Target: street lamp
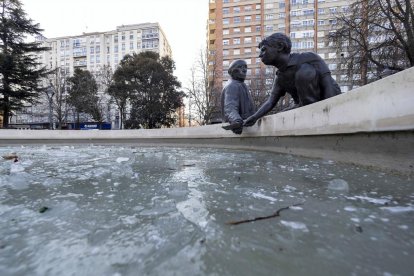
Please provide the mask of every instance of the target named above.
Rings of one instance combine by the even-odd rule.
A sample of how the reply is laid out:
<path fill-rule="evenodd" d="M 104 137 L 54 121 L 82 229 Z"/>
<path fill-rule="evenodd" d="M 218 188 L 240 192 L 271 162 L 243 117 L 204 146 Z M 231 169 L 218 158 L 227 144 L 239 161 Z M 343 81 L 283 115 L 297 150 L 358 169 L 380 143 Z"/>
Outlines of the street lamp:
<path fill-rule="evenodd" d="M 49 107 L 49 129 L 54 129 L 53 114 L 53 97 L 55 93 L 54 90 L 53 86 L 50 84 L 46 90 L 46 95 L 48 99 Z"/>
<path fill-rule="evenodd" d="M 189 127 L 191 127 L 191 101 L 192 97 L 190 94 L 189 99 L 189 114 L 188 119 Z"/>

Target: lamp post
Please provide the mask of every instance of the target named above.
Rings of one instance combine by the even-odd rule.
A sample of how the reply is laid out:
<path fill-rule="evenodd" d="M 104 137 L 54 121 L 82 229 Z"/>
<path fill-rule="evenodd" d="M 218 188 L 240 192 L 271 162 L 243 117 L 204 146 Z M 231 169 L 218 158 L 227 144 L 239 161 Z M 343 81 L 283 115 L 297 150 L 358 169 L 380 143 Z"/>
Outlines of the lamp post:
<path fill-rule="evenodd" d="M 191 101 L 192 97 L 190 94 L 189 99 L 189 114 L 188 119 L 189 127 L 191 127 Z"/>
<path fill-rule="evenodd" d="M 53 114 L 53 97 L 55 93 L 52 85 L 50 84 L 48 88 L 46 90 L 46 94 L 48 99 L 49 107 L 49 129 L 54 129 Z"/>

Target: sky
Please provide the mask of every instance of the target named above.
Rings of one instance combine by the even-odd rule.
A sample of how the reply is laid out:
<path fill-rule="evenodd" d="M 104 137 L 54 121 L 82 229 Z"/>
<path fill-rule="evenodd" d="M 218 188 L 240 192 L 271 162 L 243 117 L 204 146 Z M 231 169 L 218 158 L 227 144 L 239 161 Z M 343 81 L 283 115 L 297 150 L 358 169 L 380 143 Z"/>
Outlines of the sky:
<path fill-rule="evenodd" d="M 206 25 L 208 14 L 208 0 L 90 0 L 20 0 L 27 15 L 44 30 L 43 35 L 48 38 L 79 35 L 85 32 L 102 32 L 115 30 L 117 26 L 150 22 L 153 23 L 158 22 L 163 30 L 171 46 L 174 60 L 177 68 L 174 74 L 185 88 L 190 78 L 190 71 L 201 49 L 205 48 L 206 42 Z"/>

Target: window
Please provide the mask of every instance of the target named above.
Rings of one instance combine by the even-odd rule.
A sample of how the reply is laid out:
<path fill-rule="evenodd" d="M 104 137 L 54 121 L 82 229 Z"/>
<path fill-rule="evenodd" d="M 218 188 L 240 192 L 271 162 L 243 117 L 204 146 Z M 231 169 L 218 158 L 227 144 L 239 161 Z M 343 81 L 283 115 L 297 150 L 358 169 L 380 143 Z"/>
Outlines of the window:
<path fill-rule="evenodd" d="M 250 54 L 251 52 L 251 48 L 245 48 L 244 51 L 245 54 Z"/>
<path fill-rule="evenodd" d="M 282 12 L 280 13 L 279 14 L 279 18 L 285 18 L 286 16 L 287 15 L 283 12 Z"/>
<path fill-rule="evenodd" d="M 328 58 L 333 59 L 331 58 L 336 58 L 336 53 L 329 53 L 328 56 Z"/>
<path fill-rule="evenodd" d="M 252 38 L 250 37 L 246 37 L 245 36 L 244 41 L 245 44 L 252 43 Z"/>
<path fill-rule="evenodd" d="M 132 40 L 134 39 L 134 35 L 131 31 L 130 34 L 129 39 Z"/>
<path fill-rule="evenodd" d="M 318 25 L 325 25 L 325 21 L 323 20 L 318 20 Z"/>
<path fill-rule="evenodd" d="M 253 10 L 252 9 L 251 5 L 247 5 L 249 6 L 244 6 L 244 10 L 245 12 L 249 12 Z"/>
<path fill-rule="evenodd" d="M 265 19 L 266 20 L 273 20 L 274 16 L 273 14 L 266 14 Z"/>
<path fill-rule="evenodd" d="M 330 70 L 336 70 L 337 68 L 337 64 L 333 63 L 334 64 L 329 64 L 328 67 Z"/>
<path fill-rule="evenodd" d="M 233 33 L 237 34 L 235 33 L 240 33 L 240 28 L 234 28 L 233 31 Z"/>
<path fill-rule="evenodd" d="M 324 42 L 319 42 L 317 45 L 318 48 L 320 49 L 325 47 L 325 46 Z"/>
<path fill-rule="evenodd" d="M 322 31 L 321 31 L 317 33 L 318 37 L 324 37 L 325 35 L 326 34 Z"/>
<path fill-rule="evenodd" d="M 223 8 L 222 10 L 223 14 L 228 14 L 230 11 L 230 9 L 228 8 Z"/>
<path fill-rule="evenodd" d="M 229 54 L 229 50 L 223 50 L 223 56 L 228 56 Z"/>
<path fill-rule="evenodd" d="M 115 45 L 114 48 L 114 53 L 118 53 L 118 45 Z"/>
<path fill-rule="evenodd" d="M 244 21 L 244 22 L 248 23 L 246 22 L 251 22 L 251 16 L 245 16 Z"/>
<path fill-rule="evenodd" d="M 301 48 L 301 43 L 296 41 L 293 41 L 292 44 L 292 49 L 297 49 Z"/>
<path fill-rule="evenodd" d="M 247 65 L 250 65 L 251 63 L 251 59 L 246 59 L 245 61 Z"/>
<path fill-rule="evenodd" d="M 240 7 L 234 7 L 233 9 L 233 13 L 240 13 Z"/>
<path fill-rule="evenodd" d="M 230 64 L 229 60 L 223 60 L 223 66 L 228 66 Z"/>
<path fill-rule="evenodd" d="M 321 8 L 318 8 L 318 14 L 324 14 L 325 13 L 325 9 Z"/>
<path fill-rule="evenodd" d="M 223 25 L 226 25 L 230 23 L 230 22 L 229 18 L 224 18 L 223 21 Z"/>
<path fill-rule="evenodd" d="M 90 54 L 94 54 L 95 49 L 92 45 L 90 48 Z"/>
<path fill-rule="evenodd" d="M 266 31 L 273 31 L 273 25 L 266 25 L 265 28 Z"/>
<path fill-rule="evenodd" d="M 312 41 L 303 41 L 302 44 L 302 48 L 309 49 L 314 47 L 314 42 Z"/>
<path fill-rule="evenodd" d="M 125 51 L 125 43 L 122 43 L 122 49 L 121 47 L 122 51 Z"/>
<path fill-rule="evenodd" d="M 125 40 L 125 33 L 122 33 L 121 39 L 124 40 Z"/>
<path fill-rule="evenodd" d="M 298 16 L 302 15 L 302 11 L 300 10 L 292 10 L 291 12 L 291 16 L 292 16 L 295 17 L 293 16 Z"/>
<path fill-rule="evenodd" d="M 130 42 L 130 47 L 129 48 L 130 50 L 134 49 L 134 42 Z"/>
<path fill-rule="evenodd" d="M 233 19 L 233 23 L 240 23 L 241 21 L 240 17 L 234 17 Z"/>
<path fill-rule="evenodd" d="M 332 25 L 336 25 L 337 24 L 337 20 L 335 19 L 329 19 L 329 24 Z"/>
<path fill-rule="evenodd" d="M 251 31 L 251 27 L 245 27 L 244 31 L 245 29 L 245 33 L 250 33 Z"/>
<path fill-rule="evenodd" d="M 234 49 L 233 51 L 233 55 L 240 55 L 240 49 Z"/>
<path fill-rule="evenodd" d="M 305 31 L 307 32 L 303 32 L 303 37 L 306 38 L 310 38 L 314 36 L 314 31 Z"/>
<path fill-rule="evenodd" d="M 301 23 L 303 23 L 303 26 L 313 26 L 314 24 L 314 20 L 312 19 L 310 20 L 305 20 Z"/>
<path fill-rule="evenodd" d="M 223 29 L 223 35 L 228 35 L 229 33 L 229 29 Z"/>
<path fill-rule="evenodd" d="M 313 15 L 314 14 L 314 10 L 313 9 L 309 9 L 307 10 L 303 10 L 303 15 L 308 16 L 309 15 Z"/>
<path fill-rule="evenodd" d="M 234 38 L 233 41 L 234 46 L 235 45 L 240 44 L 240 38 Z"/>
<path fill-rule="evenodd" d="M 223 45 L 229 45 L 229 40 L 227 39 L 223 39 Z"/>
<path fill-rule="evenodd" d="M 260 43 L 262 39 L 261 38 L 260 36 L 256 36 L 255 41 L 257 42 L 255 43 Z"/>
<path fill-rule="evenodd" d="M 265 4 L 265 9 L 273 9 L 274 5 L 273 3 L 269 3 Z"/>
<path fill-rule="evenodd" d="M 260 21 L 261 19 L 261 15 L 256 15 L 255 18 L 256 21 Z"/>
<path fill-rule="evenodd" d="M 256 4 L 256 10 L 260 10 L 261 9 L 261 5 L 260 4 Z"/>
<path fill-rule="evenodd" d="M 330 13 L 336 13 L 337 12 L 337 8 L 335 7 L 331 7 L 333 8 L 329 8 Z"/>

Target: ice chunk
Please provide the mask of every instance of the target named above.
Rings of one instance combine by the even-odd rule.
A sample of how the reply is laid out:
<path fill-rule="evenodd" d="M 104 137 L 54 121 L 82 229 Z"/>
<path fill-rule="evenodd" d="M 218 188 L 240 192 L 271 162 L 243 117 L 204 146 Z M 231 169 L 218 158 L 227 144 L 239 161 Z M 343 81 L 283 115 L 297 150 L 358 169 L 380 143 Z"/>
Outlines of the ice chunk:
<path fill-rule="evenodd" d="M 381 207 L 382 210 L 384 210 L 388 211 L 392 213 L 397 213 L 410 212 L 414 211 L 414 206 L 396 206 L 392 207 Z"/>
<path fill-rule="evenodd" d="M 129 161 L 129 158 L 125 157 L 118 157 L 116 160 L 117 163 L 120 163 Z"/>
<path fill-rule="evenodd" d="M 13 163 L 10 167 L 10 173 L 15 173 L 22 172 L 26 169 L 19 163 Z"/>
<path fill-rule="evenodd" d="M 347 182 L 345 180 L 341 179 L 334 179 L 330 181 L 328 185 L 328 189 L 332 190 L 341 191 L 347 191 L 349 190 L 349 186 Z"/>
<path fill-rule="evenodd" d="M 354 212 L 358 210 L 354 207 L 352 206 L 351 206 L 346 206 L 344 209 L 344 210 L 350 212 Z"/>
<path fill-rule="evenodd" d="M 355 198 L 360 199 L 364 201 L 367 201 L 371 203 L 383 205 L 387 203 L 389 203 L 390 200 L 389 199 L 379 198 L 381 199 L 377 198 L 373 198 L 365 196 L 355 196 Z"/>
<path fill-rule="evenodd" d="M 309 232 L 308 228 L 307 228 L 306 224 L 302 223 L 303 222 L 287 221 L 281 220 L 281 224 L 283 224 L 283 225 L 293 229 L 296 230 L 300 230 L 304 232 Z"/>
<path fill-rule="evenodd" d="M 268 200 L 273 202 L 276 201 L 277 201 L 277 199 L 273 197 L 267 196 L 263 194 L 259 193 L 251 193 L 251 195 L 255 198 L 259 198 Z"/>

